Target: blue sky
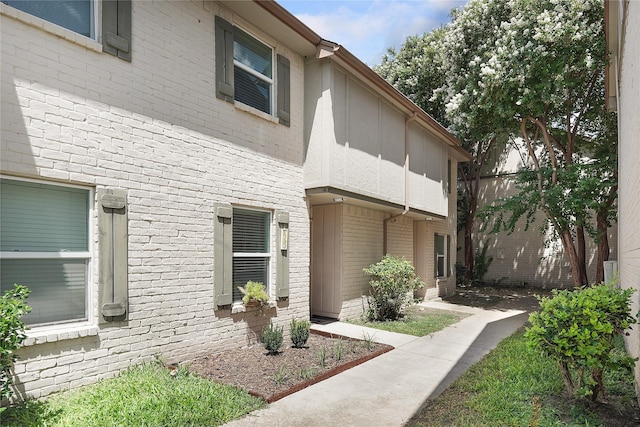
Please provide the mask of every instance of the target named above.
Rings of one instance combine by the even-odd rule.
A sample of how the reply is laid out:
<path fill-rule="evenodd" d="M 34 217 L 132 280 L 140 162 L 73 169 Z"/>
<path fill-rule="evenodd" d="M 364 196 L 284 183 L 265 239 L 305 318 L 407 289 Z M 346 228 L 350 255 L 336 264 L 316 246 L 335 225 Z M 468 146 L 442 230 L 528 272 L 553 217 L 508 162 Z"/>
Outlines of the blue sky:
<path fill-rule="evenodd" d="M 449 13 L 452 9 L 465 4 L 467 0 L 326 0 L 276 0 L 281 5 L 325 39 L 341 44 L 361 60 L 370 66 L 378 64 L 388 47 L 400 48 L 407 36 L 425 33 L 450 21 Z"/>

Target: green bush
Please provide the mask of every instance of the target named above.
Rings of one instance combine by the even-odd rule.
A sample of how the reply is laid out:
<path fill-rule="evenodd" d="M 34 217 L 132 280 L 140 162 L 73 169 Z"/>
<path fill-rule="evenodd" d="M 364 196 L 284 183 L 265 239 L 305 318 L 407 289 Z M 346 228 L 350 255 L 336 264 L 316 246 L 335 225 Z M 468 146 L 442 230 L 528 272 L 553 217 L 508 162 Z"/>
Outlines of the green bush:
<path fill-rule="evenodd" d="M 425 284 L 416 276 L 414 268 L 407 259 L 386 255 L 377 263 L 362 270 L 370 276 L 370 283 L 371 287 L 366 316 L 368 320 L 377 321 L 396 320 L 402 316 L 402 310 L 413 301 L 413 291 L 422 288 Z"/>
<path fill-rule="evenodd" d="M 294 347 L 299 348 L 303 347 L 306 343 L 309 337 L 310 333 L 310 328 L 311 324 L 308 320 L 304 320 L 298 321 L 295 319 L 291 320 L 290 332 L 291 340 Z"/>
<path fill-rule="evenodd" d="M 283 341 L 283 327 L 274 326 L 271 321 L 268 327 L 263 328 L 261 338 L 262 338 L 262 342 L 266 350 L 271 354 L 276 354 L 280 349 L 282 345 Z"/>
<path fill-rule="evenodd" d="M 13 381 L 13 377 L 11 373 L 11 369 L 17 357 L 14 352 L 23 342 L 26 338 L 24 321 L 20 320 L 22 316 L 30 311 L 30 307 L 26 305 L 25 301 L 29 294 L 29 289 L 24 286 L 14 284 L 14 289 L 7 290 L 0 298 L 0 399 L 10 398 L 14 392 L 11 388 Z"/>
<path fill-rule="evenodd" d="M 595 401 L 605 389 L 601 378 L 606 368 L 633 367 L 635 360 L 628 357 L 614 357 L 615 338 L 638 320 L 631 315 L 630 300 L 633 289 L 623 290 L 613 284 L 601 284 L 570 291 L 555 291 L 552 298 L 540 298 L 540 311 L 531 314 L 529 320 L 531 324 L 525 335 L 531 347 L 539 350 L 545 355 L 552 358 L 557 362 L 567 391 L 572 395 L 589 396 Z"/>

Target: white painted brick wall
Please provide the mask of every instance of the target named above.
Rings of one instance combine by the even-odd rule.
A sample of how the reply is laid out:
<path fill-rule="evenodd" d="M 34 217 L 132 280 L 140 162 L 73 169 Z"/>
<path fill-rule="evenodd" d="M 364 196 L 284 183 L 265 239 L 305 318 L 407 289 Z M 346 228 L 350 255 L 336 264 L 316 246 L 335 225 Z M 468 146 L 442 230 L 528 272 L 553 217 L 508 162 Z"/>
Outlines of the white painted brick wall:
<path fill-rule="evenodd" d="M 619 104 L 619 177 L 620 181 L 619 194 L 619 270 L 622 287 L 637 289 L 632 298 L 632 313 L 637 313 L 640 308 L 640 200 L 638 193 L 640 178 L 640 154 L 638 140 L 640 133 L 640 122 L 637 115 L 640 110 L 640 57 L 637 50 L 640 43 L 640 3 L 631 1 L 624 4 L 627 8 L 623 53 L 621 63 L 621 80 Z M 627 348 L 632 357 L 640 357 L 640 328 L 636 325 L 632 333 L 626 337 Z M 640 391 L 640 363 L 635 363 L 636 391 Z"/>
<path fill-rule="evenodd" d="M 133 61 L 129 63 L 100 52 L 95 42 L 76 43 L 74 34 L 61 30 L 65 39 L 3 14 L 1 18 L 2 94 L 1 172 L 8 175 L 96 187 L 117 187 L 127 190 L 129 217 L 129 321 L 97 326 L 97 223 L 94 211 L 92 276 L 90 286 L 91 315 L 89 327 L 39 334 L 37 330 L 30 331 L 29 345 L 20 350 L 16 367 L 18 395 L 39 398 L 49 393 L 88 384 L 158 355 L 170 360 L 185 361 L 198 354 L 214 352 L 255 342 L 263 325 L 274 315 L 274 322 L 287 326 L 291 317 L 309 318 L 309 223 L 304 197 L 302 169 L 303 58 L 255 28 L 250 30 L 291 60 L 291 127 L 280 126 L 215 98 L 214 53 L 214 14 L 222 13 L 228 21 L 238 18 L 214 4 L 209 11 L 194 2 L 145 2 L 133 2 Z M 290 213 L 290 299 L 262 315 L 213 310 L 213 206 L 217 201 L 268 209 L 284 209 Z M 1 4 L 1 11 L 12 14 L 13 9 Z"/>

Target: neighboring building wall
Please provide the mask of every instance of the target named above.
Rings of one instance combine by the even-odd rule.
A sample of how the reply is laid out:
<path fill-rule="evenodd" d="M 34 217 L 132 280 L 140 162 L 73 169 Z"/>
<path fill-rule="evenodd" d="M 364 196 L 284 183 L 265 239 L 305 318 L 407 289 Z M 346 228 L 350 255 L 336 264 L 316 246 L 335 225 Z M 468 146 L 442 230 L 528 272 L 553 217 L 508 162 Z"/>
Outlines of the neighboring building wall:
<path fill-rule="evenodd" d="M 545 217 L 543 213 L 539 212 L 534 222 L 525 230 L 526 223 L 524 219 L 520 219 L 513 234 L 480 232 L 481 222 L 477 221 L 474 243 L 478 252 L 486 243 L 487 247 L 486 258 L 492 258 L 488 271 L 482 280 L 505 285 L 528 286 L 548 288 L 572 288 L 574 284 L 569 263 L 560 240 L 554 239 L 550 229 L 543 234 L 541 230 Z M 512 175 L 482 179 L 479 192 L 480 206 L 486 206 L 491 204 L 497 199 L 517 194 Z M 587 271 L 590 281 L 595 282 L 597 253 L 597 246 L 587 235 Z M 617 237 L 615 225 L 609 232 L 610 259 L 616 259 Z"/>
<path fill-rule="evenodd" d="M 574 284 L 569 263 L 565 256 L 561 241 L 553 238 L 551 230 L 543 234 L 541 230 L 545 217 L 543 212 L 538 212 L 535 221 L 525 230 L 526 223 L 524 219 L 520 219 L 513 234 L 481 232 L 482 221 L 477 216 L 474 237 L 475 251 L 478 252 L 486 243 L 488 247 L 486 254 L 487 259 L 492 258 L 487 274 L 483 277 L 483 281 L 506 285 L 552 288 L 572 288 Z M 495 153 L 498 160 L 480 181 L 478 209 L 490 205 L 497 199 L 517 195 L 513 174 L 523 166 L 523 157 L 515 148 L 501 154 Z M 595 244 L 587 235 L 587 272 L 590 280 L 595 282 L 597 253 Z M 615 224 L 609 231 L 610 259 L 616 259 L 617 237 Z M 464 238 L 461 231 L 459 250 L 457 256 L 459 263 L 464 264 Z"/>
<path fill-rule="evenodd" d="M 115 375 L 118 371 L 158 355 L 168 360 L 184 361 L 204 352 L 214 352 L 255 342 L 262 326 L 274 316 L 275 323 L 287 325 L 291 317 L 309 318 L 309 220 L 304 198 L 302 163 L 303 58 L 256 28 L 246 28 L 291 60 L 291 127 L 279 125 L 277 121 L 219 100 L 215 98 L 214 53 L 214 15 L 221 14 L 229 21 L 242 23 L 238 17 L 212 3 L 180 2 L 133 2 L 133 61 L 129 63 L 102 52 L 99 44 L 64 30 L 54 30 L 83 42 L 78 44 L 28 24 L 42 25 L 42 21 L 24 14 L 18 14 L 25 22 L 2 14 L 0 24 L 2 31 L 2 146 L 1 173 L 51 183 L 71 183 L 91 189 L 118 188 L 126 190 L 128 206 L 129 321 L 98 324 L 98 233 L 95 208 L 91 213 L 92 258 L 89 285 L 89 321 L 83 324 L 32 329 L 15 367 L 18 394 L 35 398 Z M 282 209 L 290 213 L 290 298 L 262 317 L 251 313 L 232 314 L 229 309 L 214 311 L 214 205 L 216 201 L 271 210 Z M 1 11 L 15 15 L 14 10 L 0 3 Z"/>
<path fill-rule="evenodd" d="M 638 194 L 640 182 L 640 122 L 638 115 L 640 111 L 640 53 L 638 49 L 640 45 L 640 2 L 635 1 L 617 2 L 625 7 L 625 11 L 620 11 L 622 41 L 619 41 L 621 49 L 618 60 L 619 73 L 619 97 L 618 101 L 619 127 L 619 200 L 618 204 L 619 220 L 619 277 L 623 287 L 637 289 L 632 298 L 632 313 L 637 313 L 640 309 L 640 198 Z M 627 347 L 632 357 L 640 357 L 640 328 L 636 325 L 631 334 L 626 337 Z M 635 363 L 636 391 L 640 390 L 640 363 Z M 624 25 L 622 25 L 622 16 L 624 16 Z M 613 15 L 614 20 L 619 18 Z"/>

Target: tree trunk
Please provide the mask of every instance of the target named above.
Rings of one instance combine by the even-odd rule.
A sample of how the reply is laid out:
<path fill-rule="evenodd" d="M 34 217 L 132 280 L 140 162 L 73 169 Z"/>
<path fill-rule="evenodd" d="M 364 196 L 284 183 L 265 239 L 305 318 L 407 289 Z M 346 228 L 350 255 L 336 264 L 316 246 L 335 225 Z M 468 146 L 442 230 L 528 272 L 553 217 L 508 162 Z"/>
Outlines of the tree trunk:
<path fill-rule="evenodd" d="M 475 257 L 473 241 L 473 235 L 474 225 L 478 201 L 477 194 L 468 194 L 469 211 L 466 220 L 464 228 L 464 254 L 466 271 L 465 272 L 465 277 L 470 284 L 474 277 L 474 265 Z"/>
<path fill-rule="evenodd" d="M 596 283 L 602 283 L 604 280 L 604 261 L 609 261 L 610 249 L 608 239 L 608 225 L 606 219 L 606 210 L 600 210 L 597 214 L 596 225 L 599 238 L 597 249 L 597 260 Z"/>
<path fill-rule="evenodd" d="M 576 226 L 576 240 L 577 262 L 578 262 L 580 283 L 583 285 L 588 285 L 588 278 L 586 262 L 586 244 L 584 226 Z"/>
<path fill-rule="evenodd" d="M 575 389 L 570 373 L 569 369 L 567 364 L 560 361 L 558 361 L 559 368 L 561 372 L 562 377 L 566 390 L 570 396 L 573 396 Z"/>
<path fill-rule="evenodd" d="M 574 241 L 569 230 L 566 230 L 561 232 L 561 239 L 564 251 L 568 258 L 574 282 L 574 287 L 577 288 L 581 287 L 583 284 L 581 280 L 581 273 L 579 265 Z"/>

